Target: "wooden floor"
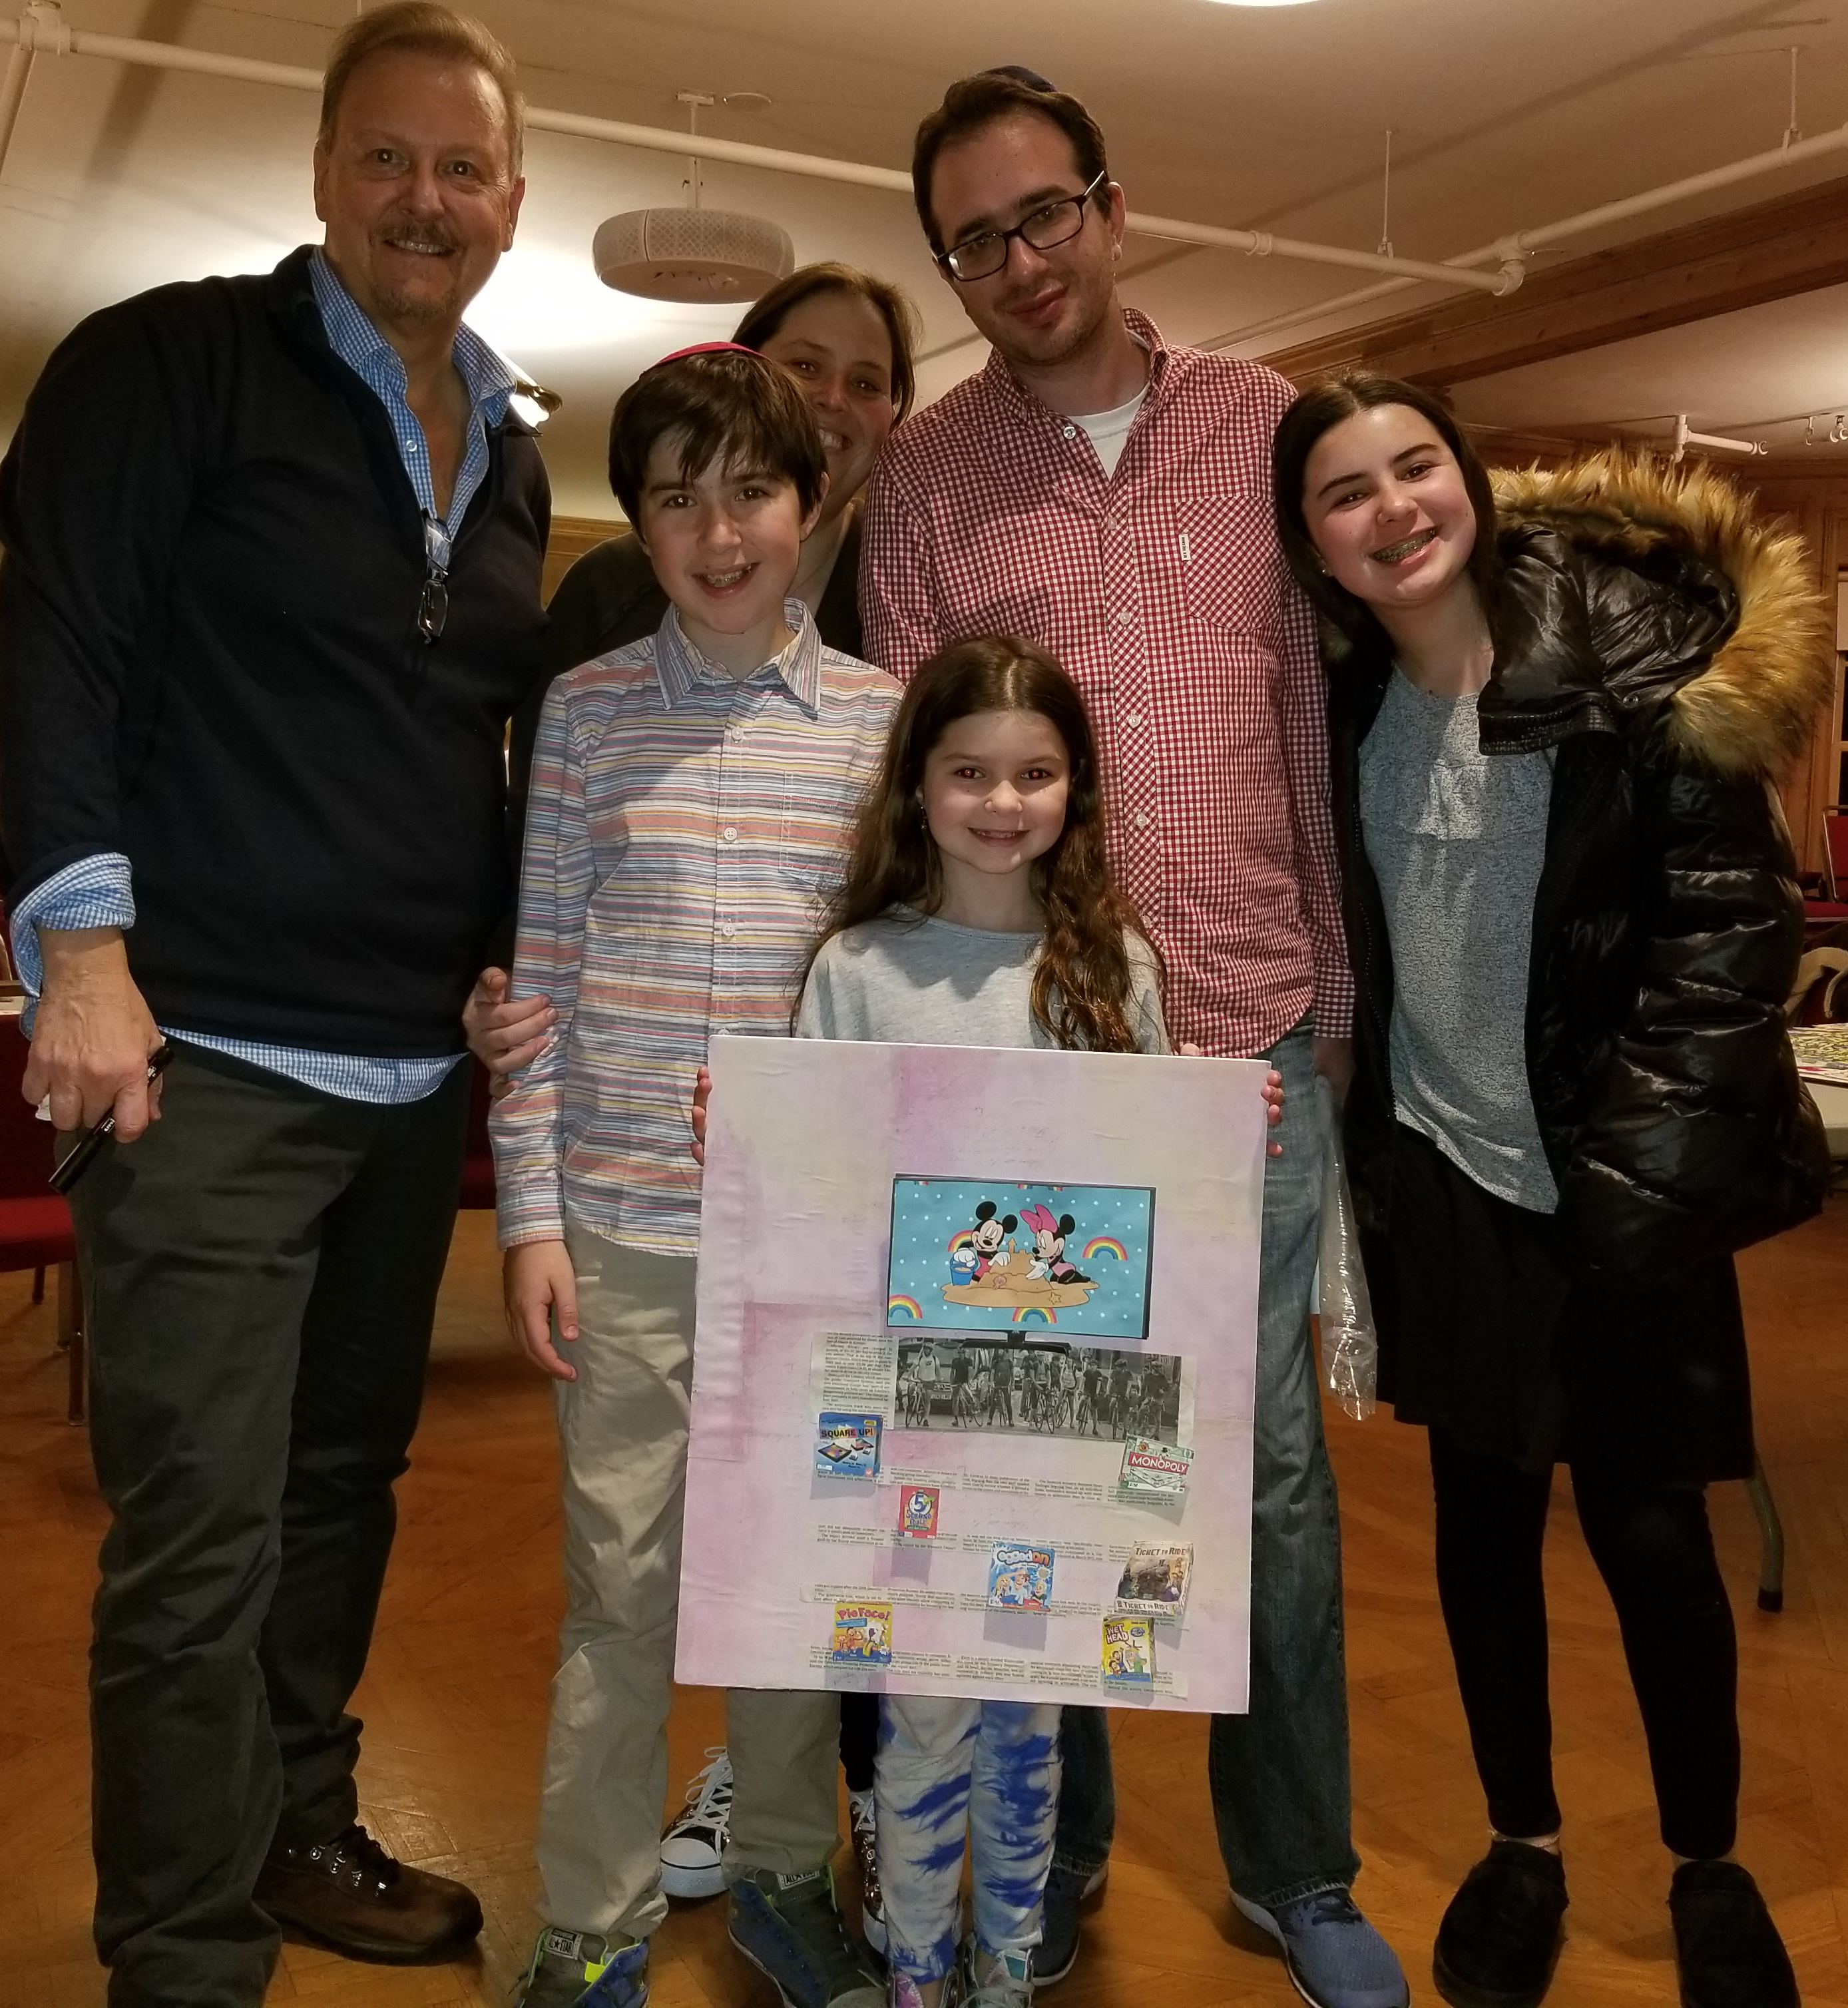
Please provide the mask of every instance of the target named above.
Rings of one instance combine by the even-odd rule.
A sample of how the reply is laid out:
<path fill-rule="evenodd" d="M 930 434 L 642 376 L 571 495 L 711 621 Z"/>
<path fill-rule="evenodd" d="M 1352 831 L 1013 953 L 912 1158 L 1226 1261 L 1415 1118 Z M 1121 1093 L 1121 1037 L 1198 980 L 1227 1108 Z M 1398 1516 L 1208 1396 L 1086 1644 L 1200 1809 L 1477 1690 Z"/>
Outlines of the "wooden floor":
<path fill-rule="evenodd" d="M 361 1779 L 366 1819 L 399 1854 L 466 1878 L 482 1895 L 489 1922 L 467 1962 L 414 1971 L 359 1967 L 305 1947 L 288 1947 L 270 1999 L 346 2004 L 501 2004 L 534 1932 L 530 1838 L 560 1593 L 554 1451 L 546 1387 L 502 1346 L 487 1219 L 465 1216 L 447 1282 L 429 1390 L 373 1661 L 357 1704 L 368 1725 Z M 1745 1789 L 1740 1854 L 1765 1886 L 1790 1946 L 1809 2008 L 1848 2008 L 1848 1199 L 1820 1220 L 1744 1262 L 1762 1448 L 1789 1533 L 1787 1608 L 1773 1617 L 1754 1607 L 1758 1540 L 1742 1487 L 1716 1487 L 1712 1511 L 1741 1632 Z M 30 1307 L 26 1277 L 0 1279 L 0 2005 L 86 2008 L 104 1998 L 89 1943 L 84 1657 L 94 1550 L 103 1527 L 82 1431 L 65 1425 L 51 1306 Z M 1403 1956 L 1417 1999 L 1433 2002 L 1428 1953 L 1443 1904 L 1484 1843 L 1484 1825 L 1433 1589 L 1422 1432 L 1330 1417 L 1344 1507 L 1359 1899 Z M 1676 2000 L 1666 1886 L 1639 1728 L 1609 1611 L 1562 1489 L 1549 1552 L 1558 1762 L 1573 1908 L 1553 2000 L 1564 2008 L 1618 2008 Z M 1060 2008 L 1260 2008 L 1295 2001 L 1277 1960 L 1231 1912 L 1213 1837 L 1200 1720 L 1122 1713 L 1115 1719 L 1121 1823 L 1108 1893 L 1088 1921 L 1083 1962 L 1049 1999 Z M 655 1943 L 655 2008 L 773 2008 L 772 1996 L 730 1953 L 719 1902 L 677 1909 Z M 670 1723 L 674 1778 L 684 1780 L 720 1735 L 716 1696 L 685 1691 Z"/>

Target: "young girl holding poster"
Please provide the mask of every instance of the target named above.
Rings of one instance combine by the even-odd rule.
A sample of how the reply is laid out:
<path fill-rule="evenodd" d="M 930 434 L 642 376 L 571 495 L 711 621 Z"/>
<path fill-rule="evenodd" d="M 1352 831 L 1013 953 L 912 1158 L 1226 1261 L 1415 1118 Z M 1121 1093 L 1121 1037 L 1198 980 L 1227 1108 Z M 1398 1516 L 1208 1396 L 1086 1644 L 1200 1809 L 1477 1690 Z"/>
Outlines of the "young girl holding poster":
<path fill-rule="evenodd" d="M 956 644 L 926 666 L 909 687 L 891 731 L 882 775 L 863 809 L 848 875 L 808 965 L 794 1022 L 799 1036 L 920 1044 L 1168 1053 L 1157 956 L 1107 868 L 1099 767 L 1090 724 L 1078 691 L 1048 653 L 1029 642 L 1002 637 Z M 1054 1840 L 1060 1769 L 1058 1705 L 885 1695 L 877 1769 L 878 1868 L 884 1891 L 892 2008 L 1026 2008 Z M 973 1931 L 959 1953 L 959 1888 L 965 1825 L 973 1847 Z M 1273 1073 L 1265 1092 L 1278 1119 L 1281 1079 Z"/>

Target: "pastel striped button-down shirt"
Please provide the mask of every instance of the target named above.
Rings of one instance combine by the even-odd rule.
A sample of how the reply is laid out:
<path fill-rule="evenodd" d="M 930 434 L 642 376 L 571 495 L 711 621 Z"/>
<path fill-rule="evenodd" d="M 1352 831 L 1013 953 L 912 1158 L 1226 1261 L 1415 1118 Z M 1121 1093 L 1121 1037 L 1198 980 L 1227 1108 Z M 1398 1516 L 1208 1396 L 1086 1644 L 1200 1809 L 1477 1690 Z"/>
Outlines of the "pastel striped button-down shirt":
<path fill-rule="evenodd" d="M 899 690 L 889 677 L 824 645 L 806 606 L 790 599 L 785 611 L 795 637 L 783 652 L 740 682 L 706 660 L 685 638 L 672 609 L 656 635 L 577 666 L 552 685 L 539 725 L 528 815 L 513 994 L 549 995 L 560 1016 L 549 1045 L 492 1116 L 502 1246 L 561 1237 L 565 1213 L 607 1239 L 656 1253 L 693 1256 L 698 1238 L 699 1178 L 690 1153 L 689 1109 L 695 1074 L 714 1031 L 786 1036 L 796 978 L 840 870 L 853 817 L 879 765 Z"/>

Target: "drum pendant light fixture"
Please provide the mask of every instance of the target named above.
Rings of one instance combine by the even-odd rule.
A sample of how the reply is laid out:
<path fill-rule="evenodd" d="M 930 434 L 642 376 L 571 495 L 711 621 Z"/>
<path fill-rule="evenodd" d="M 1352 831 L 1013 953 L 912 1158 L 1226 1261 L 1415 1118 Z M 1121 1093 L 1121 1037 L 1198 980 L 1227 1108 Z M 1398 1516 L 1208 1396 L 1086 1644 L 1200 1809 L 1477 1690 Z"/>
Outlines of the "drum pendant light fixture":
<path fill-rule="evenodd" d="M 593 260 L 600 279 L 614 289 L 645 299 L 673 302 L 721 304 L 753 301 L 794 268 L 794 246 L 786 231 L 765 219 L 740 212 L 705 210 L 701 205 L 699 162 L 696 152 L 689 162 L 689 207 L 631 210 L 609 217 L 597 228 L 593 242 Z M 688 108 L 690 136 L 696 141 L 698 109 L 716 101 L 709 94 L 682 91 L 677 95 Z"/>

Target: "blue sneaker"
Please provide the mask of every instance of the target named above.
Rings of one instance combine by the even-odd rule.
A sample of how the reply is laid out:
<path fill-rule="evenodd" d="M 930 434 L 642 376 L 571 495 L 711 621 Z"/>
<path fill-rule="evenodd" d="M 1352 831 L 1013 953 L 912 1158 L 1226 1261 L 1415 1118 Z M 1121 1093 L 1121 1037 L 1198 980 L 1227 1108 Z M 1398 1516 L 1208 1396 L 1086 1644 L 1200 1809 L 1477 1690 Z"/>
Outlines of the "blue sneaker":
<path fill-rule="evenodd" d="M 785 1875 L 769 1868 L 747 1871 L 731 1885 L 728 1916 L 728 1935 L 737 1950 L 772 1981 L 784 2008 L 885 2008 L 886 1990 L 865 1951 L 847 1935 L 836 1898 L 831 1870 L 823 1868 L 802 1875 Z"/>
<path fill-rule="evenodd" d="M 648 1996 L 648 1948 L 645 1939 L 611 1950 L 605 1937 L 553 1928 L 540 1933 L 514 2008 L 645 2008 Z"/>
<path fill-rule="evenodd" d="M 1410 1990 L 1397 1957 L 1359 1911 L 1347 1889 L 1336 1887 L 1270 1911 L 1232 1893 L 1234 1904 L 1242 1915 L 1279 1943 L 1288 1976 L 1300 1996 L 1314 2008 L 1409 2008 Z"/>

